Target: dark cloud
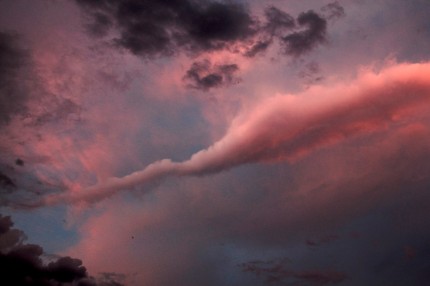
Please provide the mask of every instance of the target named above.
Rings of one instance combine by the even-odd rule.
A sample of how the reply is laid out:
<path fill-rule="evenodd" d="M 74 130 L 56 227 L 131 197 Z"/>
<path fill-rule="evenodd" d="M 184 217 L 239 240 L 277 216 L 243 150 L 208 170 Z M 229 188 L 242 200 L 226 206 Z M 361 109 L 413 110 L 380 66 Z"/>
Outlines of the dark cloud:
<path fill-rule="evenodd" d="M 25 164 L 23 160 L 19 158 L 18 157 L 15 161 L 15 164 L 19 166 L 24 166 L 24 164 Z"/>
<path fill-rule="evenodd" d="M 13 223 L 10 217 L 0 215 L 0 267 L 1 271 L 0 282 L 1 285 L 18 285 L 22 286 L 31 285 L 57 286 L 66 285 L 78 285 L 82 286 L 86 285 L 97 286 L 120 286 L 123 285 L 110 279 L 103 282 L 99 283 L 93 278 L 89 276 L 86 269 L 82 264 L 81 260 L 68 257 L 61 257 L 48 263 L 44 263 L 45 256 L 42 246 L 31 244 L 24 244 L 23 242 L 26 238 L 23 232 L 12 228 Z"/>
<path fill-rule="evenodd" d="M 5 189 L 9 190 L 11 188 L 16 188 L 16 185 L 10 177 L 5 174 L 4 174 L 0 172 L 0 187 L 2 190 Z"/>
<path fill-rule="evenodd" d="M 111 30 L 112 39 L 116 46 L 126 49 L 136 55 L 144 57 L 165 56 L 170 56 L 181 51 L 185 51 L 198 54 L 209 51 L 226 49 L 235 52 L 235 45 L 238 44 L 245 48 L 244 56 L 252 57 L 266 50 L 273 42 L 274 38 L 279 39 L 284 45 L 285 54 L 296 56 L 310 51 L 319 43 L 324 42 L 326 30 L 326 20 L 313 11 L 304 12 L 297 18 L 298 28 L 293 17 L 287 13 L 273 6 L 266 8 L 264 14 L 265 20 L 263 24 L 242 4 L 230 2 L 179 0 L 148 1 L 126 0 L 119 1 L 111 0 L 75 0 L 89 18 L 87 27 L 90 34 L 96 36 L 107 36 Z M 324 10 L 331 18 L 340 13 L 341 6 L 335 3 L 325 6 Z M 218 81 L 214 76 L 213 81 Z M 304 26 L 308 28 L 303 31 Z"/>
<path fill-rule="evenodd" d="M 344 8 L 340 5 L 338 1 L 334 1 L 334 2 L 328 4 L 322 7 L 321 10 L 323 13 L 326 19 L 331 20 L 336 20 L 340 18 L 345 16 L 345 12 Z"/>
<path fill-rule="evenodd" d="M 187 72 L 183 79 L 188 83 L 188 87 L 201 90 L 206 91 L 212 88 L 217 88 L 237 83 L 240 81 L 234 74 L 240 69 L 236 64 L 212 65 L 209 60 L 204 60 L 193 63 L 189 70 Z"/>
<path fill-rule="evenodd" d="M 124 281 L 125 279 L 125 275 L 116 273 L 106 272 L 102 272 L 104 273 L 100 273 L 99 282 L 99 286 L 119 286 L 123 285 L 118 282 L 119 281 Z"/>
<path fill-rule="evenodd" d="M 258 54 L 265 51 L 273 42 L 273 39 L 275 36 L 280 37 L 284 35 L 295 27 L 295 21 L 293 17 L 285 12 L 273 6 L 269 6 L 265 11 L 266 24 L 260 29 L 259 37 L 244 54 L 244 56 L 249 57 L 253 57 Z"/>
<path fill-rule="evenodd" d="M 326 40 L 326 36 L 327 24 L 326 20 L 319 15 L 311 10 L 307 12 L 301 13 L 297 19 L 297 21 L 300 27 L 306 27 L 306 29 L 302 31 L 298 31 L 281 38 L 284 46 L 284 52 L 289 55 L 294 56 L 300 56 L 309 51 L 313 49 L 318 44 L 322 43 Z"/>
<path fill-rule="evenodd" d="M 235 43 L 251 37 L 256 32 L 255 27 L 256 23 L 244 5 L 228 2 L 217 2 L 184 0 L 164 1 L 110 0 L 97 1 L 89 0 L 75 0 L 91 17 L 92 21 L 89 25 L 90 33 L 97 35 L 106 35 L 112 26 L 120 33 L 115 39 L 115 43 L 137 55 L 144 56 L 169 55 L 176 52 L 179 47 L 194 51 L 201 51 L 221 49 L 226 48 Z"/>
<path fill-rule="evenodd" d="M 25 112 L 25 102 L 27 98 L 27 94 L 24 90 L 22 80 L 20 76 L 24 69 L 29 64 L 29 57 L 26 51 L 19 46 L 18 41 L 18 37 L 16 34 L 4 32 L 0 32 L 0 124 L 4 124 L 8 123 L 12 116 L 17 113 L 21 113 Z"/>
<path fill-rule="evenodd" d="M 264 279 L 267 285 L 291 285 L 302 285 L 302 283 L 306 283 L 306 285 L 322 285 L 337 284 L 343 282 L 347 277 L 344 273 L 336 271 L 329 271 L 311 270 L 301 271 L 291 270 L 290 260 L 283 258 L 285 259 L 277 259 L 265 261 L 252 261 L 240 264 L 242 271 L 252 273 L 261 278 Z"/>
<path fill-rule="evenodd" d="M 244 56 L 249 57 L 253 57 L 263 52 L 272 44 L 272 40 L 270 39 L 266 40 L 260 40 L 253 44 L 244 54 Z"/>
<path fill-rule="evenodd" d="M 275 7 L 271 6 L 265 10 L 265 14 L 267 21 L 267 23 L 264 28 L 270 35 L 282 36 L 286 31 L 290 30 L 295 27 L 295 23 L 294 18 L 285 12 Z"/>

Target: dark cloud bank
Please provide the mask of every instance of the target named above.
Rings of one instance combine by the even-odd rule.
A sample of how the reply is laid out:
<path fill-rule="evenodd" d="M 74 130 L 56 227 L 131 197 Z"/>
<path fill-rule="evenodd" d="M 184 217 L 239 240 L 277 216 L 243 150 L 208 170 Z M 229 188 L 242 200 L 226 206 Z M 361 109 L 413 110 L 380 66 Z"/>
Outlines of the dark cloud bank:
<path fill-rule="evenodd" d="M 237 3 L 229 2 L 177 0 L 173 1 L 148 1 L 126 0 L 121 1 L 107 0 L 76 0 L 77 4 L 84 10 L 89 17 L 88 30 L 93 36 L 102 37 L 107 36 L 112 29 L 115 33 L 114 44 L 137 55 L 145 57 L 172 55 L 181 50 L 197 54 L 210 51 L 228 49 L 234 52 L 238 44 L 245 47 L 245 56 L 252 57 L 268 48 L 275 38 L 279 39 L 285 54 L 296 56 L 304 54 L 325 40 L 327 26 L 325 18 L 312 10 L 300 14 L 295 22 L 293 17 L 285 12 L 273 6 L 266 8 L 264 22 L 250 13 L 246 6 Z M 326 8 L 329 17 L 334 17 L 343 11 L 338 3 Z"/>
<path fill-rule="evenodd" d="M 295 57 L 300 57 L 326 41 L 327 19 L 338 18 L 344 14 L 343 8 L 336 2 L 324 6 L 322 10 L 323 16 L 312 10 L 300 14 L 296 19 L 284 11 L 272 6 L 266 7 L 263 21 L 255 16 L 242 4 L 230 2 L 178 0 L 171 1 L 105 0 L 75 0 L 88 17 L 87 27 L 90 34 L 96 37 L 103 37 L 112 36 L 114 46 L 127 50 L 135 55 L 147 58 L 162 56 L 171 56 L 180 52 L 197 55 L 207 52 L 225 50 L 251 58 L 263 53 L 275 42 L 279 43 L 282 54 Z M 238 71 L 239 67 L 233 64 L 214 70 L 209 71 L 211 63 L 198 61 L 193 63 L 184 77 L 188 87 L 206 91 L 212 88 L 217 88 L 230 85 L 233 81 L 232 73 Z"/>
<path fill-rule="evenodd" d="M 60 257 L 53 259 L 45 253 L 41 246 L 33 244 L 25 244 L 26 235 L 20 230 L 12 228 L 13 224 L 9 216 L 2 216 L 0 213 L 0 267 L 1 271 L 0 280 L 0 285 L 35 286 L 60 286 L 64 285 L 75 286 L 121 286 L 122 284 L 111 279 L 112 275 L 108 273 L 103 274 L 100 281 L 88 275 L 86 268 L 83 265 L 81 260 L 69 257 Z"/>

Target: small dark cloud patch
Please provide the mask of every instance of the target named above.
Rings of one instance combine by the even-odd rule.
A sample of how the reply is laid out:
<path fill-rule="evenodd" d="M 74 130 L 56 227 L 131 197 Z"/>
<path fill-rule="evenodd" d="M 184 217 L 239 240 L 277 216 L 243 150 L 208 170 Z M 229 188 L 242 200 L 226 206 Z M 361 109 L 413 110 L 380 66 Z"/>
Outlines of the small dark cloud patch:
<path fill-rule="evenodd" d="M 24 161 L 22 159 L 18 158 L 15 160 L 15 164 L 19 166 L 24 166 Z"/>
<path fill-rule="evenodd" d="M 8 123 L 13 115 L 19 113 L 25 113 L 26 110 L 25 103 L 27 99 L 27 94 L 23 87 L 24 85 L 22 81 L 22 73 L 29 63 L 29 56 L 26 50 L 20 47 L 18 34 L 5 32 L 0 32 L 0 124 L 3 125 Z"/>
<path fill-rule="evenodd" d="M 282 43 L 284 47 L 284 53 L 295 57 L 300 56 L 310 51 L 314 48 L 319 44 L 325 42 L 326 38 L 327 23 L 325 19 L 315 12 L 311 10 L 310 11 L 302 13 L 298 16 L 297 20 L 299 27 L 305 27 L 305 30 L 298 31 L 281 38 Z"/>
<path fill-rule="evenodd" d="M 285 259 L 277 259 L 265 261 L 259 261 L 261 260 L 247 262 L 238 265 L 243 272 L 251 273 L 264 280 L 266 285 L 331 285 L 341 283 L 346 279 L 346 275 L 344 273 L 336 271 L 327 271 L 313 270 L 299 271 L 293 270 L 289 267 L 290 261 L 284 258 Z"/>
<path fill-rule="evenodd" d="M 334 2 L 328 4 L 322 7 L 321 10 L 323 14 L 327 20 L 336 20 L 345 16 L 345 12 L 344 8 L 340 5 L 338 1 L 334 1 Z"/>
<path fill-rule="evenodd" d="M 292 56 L 300 56 L 310 51 L 325 40 L 326 32 L 326 20 L 342 16 L 343 8 L 339 3 L 334 2 L 325 6 L 322 11 L 326 16 L 321 16 L 312 10 L 299 15 L 297 19 L 274 6 L 270 6 L 265 9 L 263 20 L 251 14 L 247 6 L 232 1 L 176 0 L 171 1 L 165 0 L 159 1 L 139 0 L 74 0 L 88 17 L 87 27 L 90 35 L 100 37 L 111 35 L 111 39 L 116 46 L 127 50 L 136 55 L 146 58 L 161 56 L 171 56 L 184 51 L 193 55 L 218 50 L 228 50 L 232 52 L 243 51 L 243 55 L 247 57 L 253 57 L 265 51 L 276 39 L 282 43 L 284 54 Z M 212 80 L 218 80 L 214 76 Z"/>
<path fill-rule="evenodd" d="M 5 174 L 1 172 L 0 173 L 0 188 L 3 190 L 8 190 L 15 189 L 17 187 L 16 185 L 10 177 Z"/>
<path fill-rule="evenodd" d="M 244 54 L 244 56 L 249 57 L 254 57 L 258 54 L 260 54 L 268 49 L 269 47 L 272 43 L 273 42 L 272 39 L 268 39 L 264 40 L 260 40 L 253 44 Z"/>
<path fill-rule="evenodd" d="M 198 61 L 192 64 L 192 65 L 183 78 L 189 88 L 192 88 L 200 90 L 207 91 L 212 88 L 218 88 L 229 85 L 238 83 L 240 80 L 234 75 L 239 71 L 239 67 L 235 64 L 212 65 L 209 60 L 205 60 L 201 61 Z"/>
<path fill-rule="evenodd" d="M 26 238 L 23 232 L 13 228 L 13 223 L 10 217 L 0 215 L 0 267 L 2 275 L 0 275 L 0 285 L 39 286 L 37 285 L 52 286 L 74 285 L 83 286 L 120 286 L 123 285 L 111 279 L 105 279 L 99 283 L 97 280 L 89 276 L 86 269 L 82 264 L 81 260 L 69 257 L 61 257 L 54 259 L 47 263 L 44 262 L 48 257 L 44 252 L 43 248 L 38 245 L 32 244 L 24 244 Z"/>

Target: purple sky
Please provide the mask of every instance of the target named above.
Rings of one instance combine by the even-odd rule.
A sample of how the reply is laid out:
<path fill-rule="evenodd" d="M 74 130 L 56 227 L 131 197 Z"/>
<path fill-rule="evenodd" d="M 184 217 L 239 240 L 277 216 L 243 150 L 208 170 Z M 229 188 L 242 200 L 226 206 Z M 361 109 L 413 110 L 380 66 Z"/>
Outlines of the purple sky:
<path fill-rule="evenodd" d="M 426 0 L 347 0 L 343 1 L 291 0 L 159 0 L 0 0 L 0 267 L 5 273 L 20 272 L 0 279 L 0 285 L 184 286 L 373 285 L 426 285 L 430 283 L 430 192 L 430 2 Z"/>

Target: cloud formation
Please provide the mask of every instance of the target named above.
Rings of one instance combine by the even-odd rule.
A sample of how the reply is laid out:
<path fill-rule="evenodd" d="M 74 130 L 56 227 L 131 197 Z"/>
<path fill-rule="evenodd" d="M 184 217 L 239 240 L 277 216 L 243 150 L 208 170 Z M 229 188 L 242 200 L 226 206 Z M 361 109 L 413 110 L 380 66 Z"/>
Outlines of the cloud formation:
<path fill-rule="evenodd" d="M 345 11 L 338 1 L 334 1 L 334 2 L 328 4 L 322 7 L 321 10 L 323 13 L 326 19 L 331 20 L 336 20 L 345 16 Z"/>
<path fill-rule="evenodd" d="M 377 132 L 396 122 L 407 119 L 423 109 L 428 110 L 430 102 L 430 63 L 420 64 L 400 64 L 391 66 L 377 73 L 369 72 L 364 73 L 357 79 L 351 82 L 328 86 L 316 86 L 298 95 L 280 95 L 269 98 L 257 104 L 249 110 L 245 110 L 234 120 L 224 136 L 207 149 L 199 151 L 183 162 L 173 162 L 168 159 L 155 162 L 144 169 L 120 178 L 113 178 L 89 188 L 48 196 L 41 202 L 36 202 L 31 206 L 36 207 L 41 205 L 83 201 L 94 202 L 110 196 L 118 192 L 160 180 L 168 176 L 196 176 L 221 172 L 240 165 L 260 162 L 293 161 L 323 147 L 335 144 L 360 135 Z"/>
<path fill-rule="evenodd" d="M 207 91 L 212 88 L 218 88 L 220 87 L 238 83 L 241 80 L 234 75 L 239 71 L 239 67 L 235 64 L 212 65 L 209 60 L 200 61 L 194 62 L 183 78 L 184 82 L 188 82 L 187 87 L 205 91 Z"/>
<path fill-rule="evenodd" d="M 21 75 L 29 63 L 29 56 L 25 50 L 21 48 L 18 42 L 18 37 L 16 34 L 0 31 L 0 124 L 2 125 L 8 123 L 13 115 L 17 113 L 24 113 L 26 109 L 25 103 L 27 99 L 28 95 L 26 90 L 24 90 L 25 84 Z"/>
<path fill-rule="evenodd" d="M 182 47 L 191 51 L 197 51 L 216 50 L 226 48 L 230 45 L 251 37 L 255 32 L 255 21 L 243 5 L 230 2 L 196 1 L 183 0 L 177 1 L 138 1 L 134 0 L 120 1 L 112 1 L 108 0 L 102 1 L 76 0 L 93 18 L 93 22 L 90 27 L 94 34 L 105 34 L 110 27 L 114 26 L 120 33 L 119 37 L 115 39 L 116 44 L 130 51 L 134 54 L 142 56 L 170 55 L 176 52 L 177 47 Z"/>
<path fill-rule="evenodd" d="M 319 15 L 313 11 L 309 11 L 300 14 L 297 19 L 297 21 L 300 27 L 306 27 L 306 29 L 302 31 L 295 32 L 281 38 L 281 41 L 284 47 L 284 52 L 289 55 L 296 56 L 296 57 L 308 52 L 313 49 L 316 45 L 324 42 L 326 38 L 326 33 L 327 27 L 326 20 Z"/>
<path fill-rule="evenodd" d="M 344 273 L 337 271 L 327 271 L 313 270 L 299 271 L 289 270 L 288 267 L 289 261 L 286 259 L 277 259 L 279 260 L 259 261 L 252 261 L 240 264 L 239 267 L 241 267 L 243 272 L 253 273 L 253 274 L 264 279 L 266 285 L 287 285 L 283 283 L 293 284 L 291 285 L 306 283 L 306 285 L 332 285 L 342 283 L 347 277 Z"/>
<path fill-rule="evenodd" d="M 72 258 L 67 256 L 49 260 L 48 264 L 43 261 L 47 259 L 43 249 L 39 245 L 31 244 L 24 244 L 26 238 L 23 232 L 13 228 L 13 223 L 10 217 L 0 215 L 0 268 L 2 272 L 0 279 L 1 285 L 13 285 L 28 286 L 33 285 L 60 286 L 64 285 L 91 286 L 119 286 L 122 285 L 112 280 L 99 283 L 93 278 L 89 276 L 86 269 L 82 264 L 81 260 Z"/>
<path fill-rule="evenodd" d="M 131 0 L 115 1 L 107 0 L 101 1 L 75 0 L 89 18 L 88 31 L 95 37 L 105 37 L 112 35 L 114 45 L 125 49 L 136 55 L 144 57 L 169 56 L 176 54 L 180 51 L 195 54 L 212 51 L 227 50 L 234 52 L 244 49 L 243 56 L 252 57 L 266 50 L 273 42 L 274 37 L 284 44 L 284 53 L 293 56 L 299 56 L 308 52 L 325 39 L 326 29 L 326 21 L 322 16 L 311 10 L 299 15 L 297 19 L 298 27 L 293 17 L 287 13 L 273 6 L 266 7 L 264 23 L 250 12 L 244 4 L 231 2 L 177 0 L 179 1 L 141 1 Z M 325 8 L 331 11 L 336 8 L 341 9 L 340 5 L 333 4 L 334 8 Z M 335 11 L 329 14 L 340 13 Z"/>

